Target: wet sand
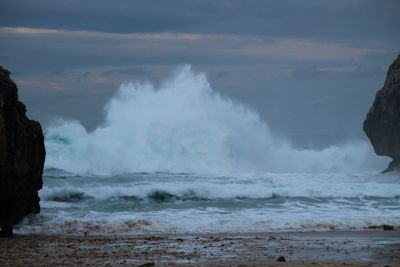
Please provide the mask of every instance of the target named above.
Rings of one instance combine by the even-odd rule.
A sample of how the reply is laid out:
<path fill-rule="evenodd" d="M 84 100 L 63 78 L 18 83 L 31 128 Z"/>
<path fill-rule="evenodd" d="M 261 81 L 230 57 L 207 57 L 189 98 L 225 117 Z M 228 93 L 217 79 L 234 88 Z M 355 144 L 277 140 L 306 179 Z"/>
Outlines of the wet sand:
<path fill-rule="evenodd" d="M 366 230 L 364 231 L 341 231 L 294 233 L 264 233 L 197 235 L 157 235 L 135 236 L 55 236 L 35 235 L 31 236 L 17 235 L 13 238 L 0 238 L 0 266 L 116 266 L 174 266 L 178 265 L 209 266 L 356 266 L 400 266 L 400 230 L 389 231 L 377 230 Z M 283 256 L 287 262 L 277 262 L 278 256 Z"/>

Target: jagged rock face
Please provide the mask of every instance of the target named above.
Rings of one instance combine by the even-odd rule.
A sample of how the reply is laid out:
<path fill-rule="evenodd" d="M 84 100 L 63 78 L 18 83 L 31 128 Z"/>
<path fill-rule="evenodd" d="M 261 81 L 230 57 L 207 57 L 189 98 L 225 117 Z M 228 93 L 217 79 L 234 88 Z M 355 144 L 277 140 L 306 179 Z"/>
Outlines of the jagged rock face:
<path fill-rule="evenodd" d="M 392 64 L 389 69 L 383 88 L 377 92 L 374 102 L 368 113 L 363 127 L 373 146 L 376 154 L 388 156 L 392 158 L 393 160 L 386 171 L 390 171 L 400 169 L 400 54 L 397 59 Z"/>
<path fill-rule="evenodd" d="M 42 187 L 42 177 L 45 155 L 44 139 L 41 127 L 39 123 L 28 119 L 26 115 L 26 108 L 24 104 L 18 100 L 18 94 L 16 85 L 9 77 L 9 72 L 0 66 L 0 227 L 4 226 L 16 224 L 26 215 L 30 213 L 36 213 L 40 211 L 38 192 Z"/>

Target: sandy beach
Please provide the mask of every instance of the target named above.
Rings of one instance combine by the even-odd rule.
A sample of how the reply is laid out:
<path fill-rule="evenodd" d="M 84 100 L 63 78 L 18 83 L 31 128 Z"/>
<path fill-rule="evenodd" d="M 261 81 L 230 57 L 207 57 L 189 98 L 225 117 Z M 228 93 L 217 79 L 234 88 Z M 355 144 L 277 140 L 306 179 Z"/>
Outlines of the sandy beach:
<path fill-rule="evenodd" d="M 18 235 L 13 238 L 0 238 L 0 266 L 113 266 L 117 265 L 134 266 L 172 266 L 176 265 L 211 266 L 340 266 L 400 266 L 400 230 L 389 231 L 377 230 L 356 231 L 309 232 L 301 233 L 263 233 L 204 235 L 156 235 L 134 236 L 52 236 L 36 235 L 30 236 Z M 276 262 L 280 255 L 284 257 L 287 262 Z"/>

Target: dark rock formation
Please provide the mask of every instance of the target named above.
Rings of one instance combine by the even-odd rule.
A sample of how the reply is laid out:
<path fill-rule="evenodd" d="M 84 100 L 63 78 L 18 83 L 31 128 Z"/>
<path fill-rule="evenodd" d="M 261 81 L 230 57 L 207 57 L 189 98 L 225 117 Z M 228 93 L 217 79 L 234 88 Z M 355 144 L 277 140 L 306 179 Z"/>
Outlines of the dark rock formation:
<path fill-rule="evenodd" d="M 394 226 L 392 225 L 384 224 L 383 227 L 384 232 L 385 231 L 389 231 L 394 230 Z"/>
<path fill-rule="evenodd" d="M 276 261 L 279 262 L 286 262 L 286 258 L 283 256 L 279 256 Z"/>
<path fill-rule="evenodd" d="M 18 94 L 16 85 L 9 77 L 10 73 L 6 70 L 0 67 L 0 225 L 2 228 L 0 235 L 5 236 L 12 236 L 13 225 L 18 223 L 25 215 L 32 213 L 38 213 L 40 210 L 38 192 L 42 186 L 42 177 L 45 154 L 44 139 L 41 127 L 39 123 L 27 118 L 25 105 L 18 100 Z"/>
<path fill-rule="evenodd" d="M 377 92 L 374 102 L 367 115 L 363 128 L 370 140 L 377 155 L 390 156 L 393 160 L 385 171 L 400 170 L 400 54 L 397 59 L 393 62 L 388 71 L 386 79 L 383 88 Z"/>

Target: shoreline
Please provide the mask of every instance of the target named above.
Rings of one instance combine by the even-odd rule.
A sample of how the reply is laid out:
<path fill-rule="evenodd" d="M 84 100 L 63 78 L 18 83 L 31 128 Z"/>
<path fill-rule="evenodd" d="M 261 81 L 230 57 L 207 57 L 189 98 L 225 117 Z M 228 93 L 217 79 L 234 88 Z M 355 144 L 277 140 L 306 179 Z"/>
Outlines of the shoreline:
<path fill-rule="evenodd" d="M 134 236 L 114 235 L 75 236 L 71 235 L 17 235 L 12 238 L 0 238 L 0 266 L 14 266 L 95 265 L 103 265 L 138 266 L 142 265 L 147 266 L 181 265 L 206 266 L 303 266 L 339 266 L 343 265 L 352 266 L 400 266 L 400 229 L 390 231 L 372 230 L 310 232 L 241 233 L 201 234 L 197 235 L 189 234 L 151 234 Z M 286 262 L 275 262 L 281 256 L 285 257 Z"/>

